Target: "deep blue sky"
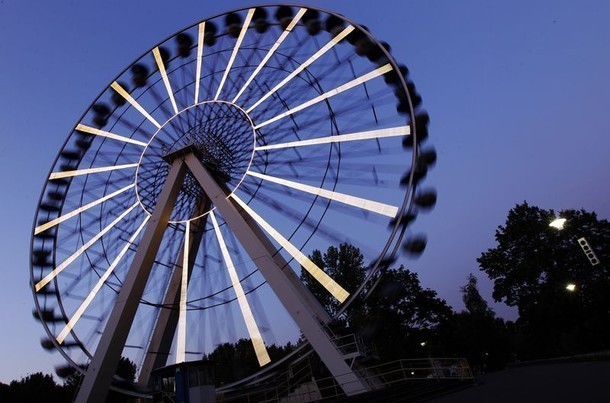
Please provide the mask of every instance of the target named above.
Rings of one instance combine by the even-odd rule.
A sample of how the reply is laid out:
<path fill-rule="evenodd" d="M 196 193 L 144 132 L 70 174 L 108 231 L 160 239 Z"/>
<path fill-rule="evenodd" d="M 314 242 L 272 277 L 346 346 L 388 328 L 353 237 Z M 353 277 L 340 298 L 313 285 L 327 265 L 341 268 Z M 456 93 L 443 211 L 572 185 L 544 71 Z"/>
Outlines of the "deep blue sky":
<path fill-rule="evenodd" d="M 368 27 L 375 36 L 390 43 L 396 60 L 406 63 L 431 115 L 431 140 L 439 152 L 439 162 L 427 181 L 439 190 L 439 202 L 432 214 L 418 218 L 418 230 L 428 233 L 429 246 L 421 260 L 404 262 L 418 272 L 424 286 L 434 289 L 457 310 L 462 309 L 459 291 L 470 271 L 478 275 L 483 295 L 491 302 L 491 283 L 479 272 L 475 258 L 494 244 L 494 229 L 504 222 L 508 209 L 525 200 L 546 209 L 582 208 L 595 211 L 603 218 L 610 218 L 610 191 L 608 185 L 610 166 L 610 3 L 604 0 L 572 1 L 553 0 L 511 1 L 462 0 L 356 1 L 302 1 L 303 5 L 316 5 L 338 12 Z M 185 26 L 227 10 L 258 3 L 254 1 L 92 1 L 1 0 L 0 5 L 0 116 L 1 212 L 3 220 L 0 242 L 3 263 L 0 290 L 2 334 L 0 338 L 0 381 L 6 382 L 36 371 L 52 373 L 54 365 L 63 363 L 59 355 L 45 353 L 38 343 L 44 329 L 32 319 L 33 298 L 29 289 L 29 243 L 33 217 L 41 188 L 57 152 L 84 110 L 115 75 L 151 46 Z M 495 304 L 496 312 L 508 318 L 515 318 L 511 310 Z"/>

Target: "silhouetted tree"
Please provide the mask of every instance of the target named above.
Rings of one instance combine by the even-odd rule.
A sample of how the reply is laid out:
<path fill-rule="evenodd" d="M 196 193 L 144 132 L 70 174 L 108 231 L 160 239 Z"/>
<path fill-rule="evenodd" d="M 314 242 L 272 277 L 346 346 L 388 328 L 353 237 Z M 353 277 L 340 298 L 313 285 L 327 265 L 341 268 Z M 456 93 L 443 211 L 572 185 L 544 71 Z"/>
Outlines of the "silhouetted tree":
<path fill-rule="evenodd" d="M 359 249 L 346 243 L 341 243 L 338 248 L 331 245 L 323 255 L 319 250 L 314 250 L 310 256 L 310 260 L 323 270 L 350 294 L 354 292 L 364 280 L 365 272 L 363 265 L 364 258 Z M 331 316 L 335 315 L 341 304 L 314 278 L 303 267 L 301 270 L 301 279 Z"/>
<path fill-rule="evenodd" d="M 380 360 L 385 361 L 400 358 L 420 357 L 428 355 L 431 348 L 438 343 L 437 327 L 451 315 L 451 310 L 444 300 L 438 298 L 435 291 L 423 288 L 416 273 L 412 272 L 402 266 L 395 269 L 385 270 L 378 279 L 378 284 L 369 294 L 368 298 L 354 309 L 350 315 L 351 330 L 376 347 Z"/>
<path fill-rule="evenodd" d="M 57 384 L 51 375 L 38 372 L 33 374 L 28 375 L 20 380 L 12 380 L 9 385 L 2 384 L 0 387 L 0 402 L 36 403 L 40 402 L 61 403 L 71 401 L 72 396 L 63 389 L 63 387 Z"/>
<path fill-rule="evenodd" d="M 129 359 L 125 357 L 121 357 L 117 368 L 116 373 L 120 380 L 118 386 L 128 390 L 135 381 L 136 369 L 136 365 Z M 70 375 L 65 378 L 63 386 L 63 393 L 69 397 L 69 399 L 63 401 L 72 401 L 75 396 L 82 381 L 83 375 L 79 372 L 75 371 Z M 106 399 L 107 402 L 111 403 L 132 402 L 134 399 L 128 395 L 112 390 L 110 390 Z"/>
<path fill-rule="evenodd" d="M 460 288 L 462 295 L 462 300 L 468 313 L 472 315 L 484 316 L 495 316 L 495 313 L 489 308 L 487 303 L 480 294 L 477 283 L 479 282 L 476 277 L 471 273 L 469 275 L 467 284 Z"/>
<path fill-rule="evenodd" d="M 336 333 L 355 333 L 376 346 L 380 359 L 387 360 L 408 357 L 419 357 L 427 355 L 432 347 L 437 343 L 438 335 L 436 331 L 439 324 L 451 316 L 452 312 L 444 300 L 438 298 L 436 292 L 422 287 L 416 274 L 400 266 L 399 268 L 386 270 L 371 281 L 363 291 L 369 296 L 366 300 L 358 299 L 352 304 L 342 317 L 338 318 L 331 326 Z M 344 243 L 338 247 L 330 246 L 324 254 L 316 249 L 309 258 L 350 293 L 355 292 L 365 279 L 364 257 L 358 248 Z M 335 315 L 342 306 L 308 273 L 302 268 L 301 279 L 331 315 Z M 368 287 L 377 284 L 373 291 Z"/>
<path fill-rule="evenodd" d="M 226 343 L 220 344 L 209 354 L 202 357 L 212 362 L 214 366 L 215 384 L 221 385 L 241 379 L 260 370 L 260 367 L 254 349 L 250 340 L 246 339 L 241 339 L 236 343 Z M 282 357 L 294 350 L 294 346 L 290 342 L 287 345 L 279 347 L 275 345 L 267 346 L 267 351 L 270 357 L 273 361 Z"/>
<path fill-rule="evenodd" d="M 466 285 L 460 288 L 466 310 L 455 314 L 445 322 L 441 324 L 440 331 L 442 335 L 442 351 L 451 356 L 458 356 L 467 358 L 472 369 L 479 373 L 501 369 L 505 367 L 508 362 L 512 361 L 514 348 L 511 336 L 503 319 L 497 318 L 494 312 L 480 294 L 477 284 L 478 280 L 474 275 L 470 274 Z"/>
<path fill-rule="evenodd" d="M 493 299 L 518 308 L 519 312 L 517 327 L 522 333 L 522 343 L 519 348 L 520 358 L 535 358 L 580 353 L 610 347 L 610 272 L 608 263 L 610 258 L 610 222 L 596 218 L 596 214 L 582 210 L 567 210 L 556 213 L 552 210 L 544 210 L 524 202 L 510 210 L 504 226 L 499 226 L 495 235 L 497 246 L 485 252 L 477 259 L 481 268 L 494 282 Z M 593 267 L 576 240 L 585 236 L 601 263 Z M 563 231 L 548 226 L 557 215 L 567 220 Z M 571 292 L 565 289 L 568 282 L 576 285 L 575 291 Z"/>

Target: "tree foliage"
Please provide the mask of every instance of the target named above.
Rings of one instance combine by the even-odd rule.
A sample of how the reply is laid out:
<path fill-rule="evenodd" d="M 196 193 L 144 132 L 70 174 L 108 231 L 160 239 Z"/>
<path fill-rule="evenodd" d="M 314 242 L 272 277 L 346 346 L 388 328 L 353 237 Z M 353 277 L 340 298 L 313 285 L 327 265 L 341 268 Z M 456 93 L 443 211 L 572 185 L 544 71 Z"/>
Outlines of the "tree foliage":
<path fill-rule="evenodd" d="M 119 361 L 115 374 L 119 377 L 117 386 L 123 387 L 129 389 L 136 379 L 136 366 L 134 362 L 127 358 L 122 356 Z M 72 401 L 72 398 L 75 397 L 84 375 L 76 371 L 65 378 L 63 385 L 63 390 L 71 398 L 67 401 Z M 106 398 L 107 402 L 117 403 L 124 402 L 129 402 L 133 400 L 131 397 L 125 394 L 114 390 L 110 390 Z"/>
<path fill-rule="evenodd" d="M 525 358 L 531 358 L 571 354 L 607 348 L 610 335 L 610 274 L 608 262 L 610 258 L 610 222 L 596 218 L 596 214 L 582 210 L 565 210 L 558 213 L 529 205 L 525 202 L 510 210 L 504 226 L 498 226 L 495 237 L 498 246 L 483 253 L 478 259 L 480 267 L 494 282 L 493 299 L 518 308 L 519 318 L 517 324 L 523 332 L 524 340 L 520 353 Z M 582 236 L 586 239 L 601 262 L 593 267 L 577 241 Z M 559 215 L 567 220 L 563 230 L 559 230 L 548 225 Z M 576 284 L 576 290 L 570 293 L 566 288 L 569 283 Z"/>
<path fill-rule="evenodd" d="M 39 372 L 25 376 L 20 380 L 13 380 L 7 385 L 2 384 L 0 387 L 0 402 L 22 402 L 26 403 L 47 402 L 64 402 L 71 401 L 72 395 L 60 385 L 57 384 L 51 375 Z"/>
<path fill-rule="evenodd" d="M 241 379 L 260 370 L 254 349 L 250 340 L 246 339 L 241 339 L 234 343 L 226 343 L 220 344 L 209 354 L 202 358 L 211 361 L 214 366 L 214 375 L 216 385 L 221 385 Z M 283 346 L 272 345 L 267 347 L 267 351 L 272 361 L 282 357 L 294 350 L 294 345 L 290 343 Z"/>
<path fill-rule="evenodd" d="M 346 243 L 341 243 L 338 248 L 331 245 L 323 255 L 319 250 L 314 250 L 310 256 L 310 260 L 323 270 L 349 293 L 353 293 L 360 285 L 364 281 L 365 269 L 363 265 L 364 259 L 359 249 Z M 303 267 L 301 270 L 301 279 L 307 287 L 318 300 L 331 316 L 335 316 L 341 304 L 310 274 Z"/>
<path fill-rule="evenodd" d="M 381 359 L 395 359 L 399 357 L 420 357 L 426 354 L 436 338 L 436 328 L 453 313 L 446 302 L 438 297 L 435 291 L 423 288 L 416 273 L 401 267 L 387 270 L 371 280 L 363 292 L 369 296 L 366 300 L 356 300 L 346 311 L 344 316 L 336 319 L 335 323 L 330 326 L 338 334 L 355 333 L 375 346 Z M 364 257 L 358 248 L 348 244 L 342 244 L 337 247 L 331 246 L 323 253 L 318 250 L 312 252 L 310 259 L 321 268 L 350 293 L 355 292 L 365 279 Z M 342 306 L 308 273 L 302 269 L 301 278 L 309 289 L 333 317 Z"/>
<path fill-rule="evenodd" d="M 434 290 L 423 288 L 416 273 L 412 272 L 402 266 L 395 269 L 388 270 L 381 274 L 379 282 L 353 320 L 357 328 L 357 333 L 374 344 L 382 361 L 391 360 L 398 358 L 412 358 L 425 356 L 429 354 L 431 349 L 437 348 L 439 342 L 438 331 L 439 325 L 450 318 L 452 310 L 443 299 L 439 298 Z"/>
<path fill-rule="evenodd" d="M 467 279 L 467 283 L 461 288 L 462 298 L 466 309 L 453 315 L 450 319 L 442 323 L 440 331 L 442 351 L 451 356 L 462 356 L 466 358 L 475 373 L 481 373 L 504 368 L 513 358 L 514 346 L 514 336 L 511 330 L 511 324 L 507 325 L 502 318 L 497 318 L 494 312 L 480 294 L 477 284 L 478 280 L 474 275 L 470 274 Z"/>
<path fill-rule="evenodd" d="M 82 380 L 82 375 L 79 373 L 75 373 L 67 377 L 62 384 L 57 384 L 52 375 L 37 372 L 26 376 L 19 380 L 13 380 L 8 385 L 0 383 L 0 402 L 39 403 L 37 402 L 54 403 L 59 403 L 72 402 L 76 394 L 77 390 Z M 135 381 L 136 367 L 132 361 L 125 357 L 121 357 L 116 373 L 125 380 L 131 382 Z M 106 400 L 108 402 L 116 403 L 132 401 L 133 399 L 121 393 L 111 390 Z"/>
<path fill-rule="evenodd" d="M 478 283 L 478 279 L 471 273 L 469 275 L 467 284 L 460 288 L 463 302 L 468 313 L 472 315 L 482 316 L 495 316 L 494 312 L 489 308 L 487 303 L 480 294 L 477 283 Z"/>

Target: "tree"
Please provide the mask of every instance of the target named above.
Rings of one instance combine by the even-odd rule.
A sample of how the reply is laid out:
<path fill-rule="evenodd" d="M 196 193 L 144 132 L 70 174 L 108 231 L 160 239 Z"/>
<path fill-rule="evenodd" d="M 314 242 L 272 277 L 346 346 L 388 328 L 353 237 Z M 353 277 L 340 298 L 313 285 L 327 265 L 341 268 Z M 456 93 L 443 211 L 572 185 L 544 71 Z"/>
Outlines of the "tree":
<path fill-rule="evenodd" d="M 368 294 L 367 300 L 357 299 L 339 320 L 332 324 L 333 331 L 340 334 L 347 333 L 355 333 L 376 346 L 380 360 L 393 360 L 399 357 L 420 357 L 428 354 L 438 340 L 437 327 L 453 314 L 445 301 L 437 297 L 436 291 L 422 288 L 417 274 L 401 266 L 394 269 L 388 269 L 371 280 L 362 293 Z M 338 247 L 330 246 L 325 253 L 315 250 L 309 258 L 328 274 L 351 294 L 361 285 L 365 277 L 364 258 L 359 249 L 351 245 L 343 243 Z M 308 273 L 302 268 L 301 279 L 332 317 L 337 313 L 341 305 Z M 374 289 L 370 289 L 372 284 L 377 284 Z"/>
<path fill-rule="evenodd" d="M 209 354 L 204 356 L 203 359 L 211 361 L 214 366 L 214 376 L 216 385 L 221 385 L 239 380 L 260 370 L 254 349 L 250 340 L 246 339 L 241 339 L 234 343 L 224 343 L 217 345 L 215 349 Z M 277 346 L 274 344 L 267 347 L 267 351 L 273 362 L 294 350 L 295 346 L 289 343 L 284 346 Z"/>
<path fill-rule="evenodd" d="M 135 381 L 136 371 L 136 364 L 126 357 L 121 357 L 118 364 L 116 372 L 115 372 L 118 377 L 114 384 L 129 391 Z M 62 401 L 72 401 L 75 396 L 83 380 L 84 374 L 74 370 L 72 373 L 65 378 L 63 386 L 63 393 L 70 397 L 68 399 Z M 133 401 L 133 398 L 123 393 L 114 390 L 110 390 L 106 399 L 107 402 L 117 403 Z"/>
<path fill-rule="evenodd" d="M 466 310 L 455 314 L 448 321 L 441 323 L 442 344 L 445 352 L 450 355 L 466 357 L 472 369 L 476 372 L 481 373 L 501 369 L 512 359 L 514 348 L 508 329 L 503 319 L 497 318 L 494 311 L 488 307 L 487 301 L 481 296 L 477 286 L 478 280 L 474 275 L 470 273 L 466 285 L 460 288 Z"/>
<path fill-rule="evenodd" d="M 323 270 L 350 294 L 356 291 L 356 290 L 364 280 L 365 272 L 363 265 L 364 258 L 359 249 L 346 243 L 341 243 L 338 248 L 331 245 L 323 255 L 319 250 L 314 250 L 309 258 L 314 263 Z M 341 303 L 334 298 L 316 279 L 303 268 L 301 270 L 301 279 L 331 316 L 335 315 L 340 307 Z"/>
<path fill-rule="evenodd" d="M 0 402 L 39 403 L 37 402 L 59 403 L 71 402 L 74 398 L 77 390 L 82 380 L 83 375 L 75 371 L 75 372 L 65 378 L 63 385 L 57 384 L 52 375 L 46 374 L 39 372 L 28 375 L 19 380 L 13 380 L 7 385 L 0 382 Z M 134 363 L 125 357 L 121 357 L 118 368 L 116 373 L 126 381 L 135 382 L 136 367 Z M 112 390 L 105 401 L 114 403 L 133 401 L 133 398 Z"/>
<path fill-rule="evenodd" d="M 510 210 L 504 226 L 499 226 L 495 235 L 497 246 L 483 253 L 477 260 L 481 268 L 494 282 L 493 299 L 518 308 L 520 314 L 516 325 L 523 333 L 523 342 L 520 353 L 523 358 L 534 358 L 579 353 L 610 347 L 610 274 L 608 263 L 610 259 L 610 222 L 596 218 L 596 214 L 582 210 L 564 210 L 557 214 L 552 210 L 544 210 L 524 202 Z M 602 263 L 592 266 L 576 240 L 585 237 Z M 560 231 L 548 225 L 557 215 L 567 219 L 564 229 Z M 565 289 L 568 283 L 576 284 L 576 289 L 573 293 Z"/>
<path fill-rule="evenodd" d="M 423 288 L 416 273 L 412 272 L 402 266 L 383 272 L 378 285 L 366 301 L 362 313 L 362 317 L 357 320 L 360 336 L 373 342 L 377 349 L 379 357 L 382 361 L 425 356 L 439 348 L 439 336 L 438 329 L 440 324 L 448 320 L 452 314 L 452 310 L 443 299 L 438 298 L 434 290 Z"/>
<path fill-rule="evenodd" d="M 28 403 L 45 402 L 56 403 L 71 401 L 72 395 L 55 382 L 52 376 L 38 372 L 27 376 L 18 381 L 16 380 L 11 381 L 9 385 L 2 384 L 0 388 L 0 402 L 19 402 Z"/>
<path fill-rule="evenodd" d="M 487 303 L 480 294 L 477 283 L 479 282 L 476 277 L 471 273 L 468 277 L 468 283 L 459 289 L 462 293 L 462 297 L 466 310 L 472 315 L 477 315 L 482 317 L 491 316 L 495 316 L 495 313 L 489 308 Z"/>

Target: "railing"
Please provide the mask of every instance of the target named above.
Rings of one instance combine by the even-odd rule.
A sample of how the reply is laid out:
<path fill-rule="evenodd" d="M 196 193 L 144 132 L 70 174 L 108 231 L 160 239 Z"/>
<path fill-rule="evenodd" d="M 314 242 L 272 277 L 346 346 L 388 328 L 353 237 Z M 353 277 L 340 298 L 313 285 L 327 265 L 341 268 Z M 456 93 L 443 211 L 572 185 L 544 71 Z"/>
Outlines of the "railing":
<path fill-rule="evenodd" d="M 268 387 L 256 387 L 242 391 L 222 392 L 217 396 L 217 401 L 228 402 L 236 401 L 243 402 L 278 402 L 284 397 L 288 396 L 304 384 L 312 384 L 313 378 L 309 361 L 309 355 L 305 355 L 290 365 L 288 369 L 272 378 L 267 380 Z M 308 393 L 304 391 L 300 394 Z"/>
<path fill-rule="evenodd" d="M 358 366 L 358 374 L 370 385 L 375 389 L 381 389 L 419 380 L 419 382 L 448 380 L 463 381 L 473 381 L 473 376 L 467 361 L 462 358 L 428 358 L 424 359 L 404 359 L 369 367 Z M 236 396 L 223 396 L 221 401 L 226 402 L 236 401 L 245 402 L 283 402 L 287 403 L 298 402 L 302 403 L 337 398 L 345 395 L 333 377 L 318 379 L 310 378 L 311 371 L 304 367 L 280 385 L 252 391 Z"/>
<path fill-rule="evenodd" d="M 365 345 L 360 338 L 353 334 L 348 334 L 348 335 L 337 337 L 333 339 L 334 344 L 335 344 L 341 353 L 344 359 L 350 359 L 362 356 L 367 354 L 370 350 Z"/>

